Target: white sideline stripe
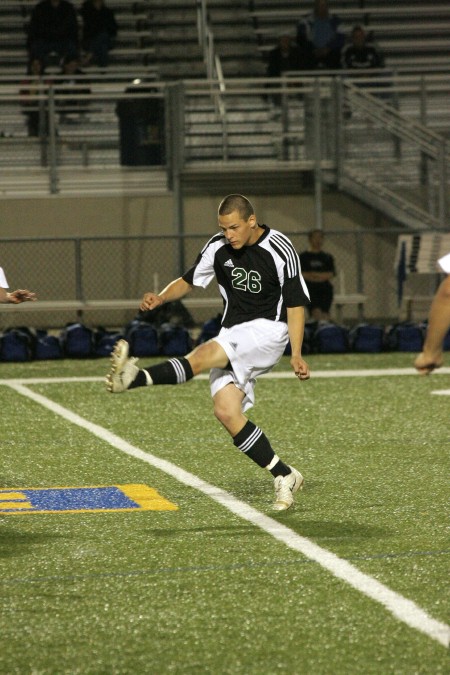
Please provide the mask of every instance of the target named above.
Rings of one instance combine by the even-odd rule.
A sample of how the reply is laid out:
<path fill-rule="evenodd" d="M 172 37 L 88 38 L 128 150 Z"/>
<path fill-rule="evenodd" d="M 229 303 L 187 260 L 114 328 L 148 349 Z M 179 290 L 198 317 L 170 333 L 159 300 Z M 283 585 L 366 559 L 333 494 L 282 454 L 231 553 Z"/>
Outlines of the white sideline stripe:
<path fill-rule="evenodd" d="M 20 384 L 9 384 L 13 389 L 74 424 L 85 429 L 113 447 L 135 458 L 143 461 L 166 473 L 180 482 L 205 494 L 241 518 L 253 524 L 283 543 L 290 548 L 301 553 L 332 573 L 336 577 L 344 581 L 357 590 L 381 604 L 399 620 L 434 639 L 446 648 L 450 642 L 450 626 L 435 620 L 413 602 L 396 593 L 373 578 L 363 573 L 350 563 L 294 532 L 284 525 L 258 511 L 249 505 L 237 499 L 229 493 L 208 483 L 168 461 L 157 457 L 134 446 L 106 429 L 87 420 L 60 405 Z"/>
<path fill-rule="evenodd" d="M 431 392 L 431 394 L 438 395 L 445 395 L 449 396 L 450 394 L 450 389 L 446 389 L 448 390 L 436 390 Z"/>
<path fill-rule="evenodd" d="M 311 379 L 320 378 L 325 378 L 387 376 L 418 375 L 417 371 L 413 368 L 391 368 L 387 369 L 366 369 L 344 370 L 320 370 L 312 372 Z M 85 376 L 83 377 L 41 377 L 0 379 L 0 384 L 11 385 L 24 383 L 31 384 L 62 383 L 79 382 L 100 382 L 105 380 L 105 377 L 91 376 Z M 261 376 L 262 379 L 285 379 L 294 378 L 294 371 L 276 371 Z M 434 371 L 432 375 L 450 375 L 450 367 L 444 367 Z M 210 375 L 202 374 L 195 377 L 195 380 L 208 380 Z"/>

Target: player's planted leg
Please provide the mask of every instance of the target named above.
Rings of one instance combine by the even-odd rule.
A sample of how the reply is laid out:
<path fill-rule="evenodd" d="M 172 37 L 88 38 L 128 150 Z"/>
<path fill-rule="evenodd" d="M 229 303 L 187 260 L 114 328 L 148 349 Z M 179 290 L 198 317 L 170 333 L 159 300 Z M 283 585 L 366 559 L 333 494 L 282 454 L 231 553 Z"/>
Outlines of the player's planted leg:
<path fill-rule="evenodd" d="M 304 482 L 303 476 L 294 467 L 288 467 L 291 469 L 291 473 L 286 476 L 277 476 L 274 481 L 275 495 L 275 501 L 272 508 L 276 511 L 281 511 L 286 510 L 292 506 L 294 502 L 294 494 L 300 489 L 302 489 Z"/>
<path fill-rule="evenodd" d="M 268 438 L 261 429 L 248 419 L 242 412 L 241 406 L 244 393 L 234 385 L 230 384 L 218 391 L 214 397 L 214 414 L 232 436 L 234 445 L 262 468 L 266 468 L 274 476 L 275 498 L 273 509 L 277 511 L 287 510 L 294 504 L 294 494 L 303 486 L 304 478 L 297 470 L 283 462 L 275 453 Z"/>

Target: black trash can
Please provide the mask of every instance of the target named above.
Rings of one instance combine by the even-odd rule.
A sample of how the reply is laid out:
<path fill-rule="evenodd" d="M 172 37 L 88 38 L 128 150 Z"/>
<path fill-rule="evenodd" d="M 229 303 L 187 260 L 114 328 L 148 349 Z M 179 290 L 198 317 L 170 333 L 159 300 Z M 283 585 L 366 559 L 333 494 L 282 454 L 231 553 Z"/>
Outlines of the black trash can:
<path fill-rule="evenodd" d="M 154 95 L 147 98 L 130 98 L 119 100 L 117 104 L 116 111 L 119 121 L 120 151 L 120 165 L 125 166 L 138 166 L 161 165 L 165 164 L 165 119 L 164 100 L 154 97 L 155 89 L 141 85 L 134 85 L 125 89 L 126 93 L 148 93 Z"/>

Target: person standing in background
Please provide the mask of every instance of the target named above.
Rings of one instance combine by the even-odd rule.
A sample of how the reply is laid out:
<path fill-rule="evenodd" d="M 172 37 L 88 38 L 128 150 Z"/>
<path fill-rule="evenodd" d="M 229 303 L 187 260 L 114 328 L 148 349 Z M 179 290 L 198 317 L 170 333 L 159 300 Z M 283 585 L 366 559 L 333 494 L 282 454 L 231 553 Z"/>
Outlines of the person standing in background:
<path fill-rule="evenodd" d="M 331 280 L 335 275 L 335 265 L 333 256 L 323 251 L 322 249 L 324 238 L 323 230 L 315 229 L 308 233 L 309 249 L 304 251 L 300 255 L 301 271 L 307 285 L 310 297 L 309 314 L 315 320 L 329 320 L 329 315 L 330 309 L 333 299 L 334 290 Z"/>

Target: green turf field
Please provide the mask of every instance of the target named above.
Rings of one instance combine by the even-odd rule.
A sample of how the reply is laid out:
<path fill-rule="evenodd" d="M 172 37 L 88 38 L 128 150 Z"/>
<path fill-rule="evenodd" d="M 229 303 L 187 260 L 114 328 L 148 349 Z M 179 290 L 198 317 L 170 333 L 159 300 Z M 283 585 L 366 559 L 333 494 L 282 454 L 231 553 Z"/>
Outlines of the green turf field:
<path fill-rule="evenodd" d="M 309 357 L 313 378 L 301 384 L 294 376 L 261 379 L 256 386 L 256 405 L 250 417 L 265 430 L 276 451 L 305 475 L 305 487 L 292 511 L 279 515 L 270 510 L 273 494 L 271 477 L 236 450 L 212 414 L 208 383 L 204 378 L 178 387 L 154 387 L 112 396 L 98 379 L 109 369 L 107 359 L 0 365 L 1 444 L 0 495 L 0 552 L 2 607 L 0 622 L 0 674 L 82 674 L 327 674 L 378 673 L 383 674 L 450 673 L 448 650 L 450 542 L 448 529 L 449 423 L 450 396 L 431 393 L 450 389 L 449 371 L 424 378 L 417 375 L 335 376 L 333 370 L 411 368 L 411 354 L 353 355 Z M 25 489 L 137 485 L 156 489 L 177 510 L 81 510 L 38 513 L 26 501 L 47 492 Z M 290 363 L 285 358 L 274 373 L 287 371 Z M 43 380 L 39 378 L 93 378 L 76 381 Z"/>

